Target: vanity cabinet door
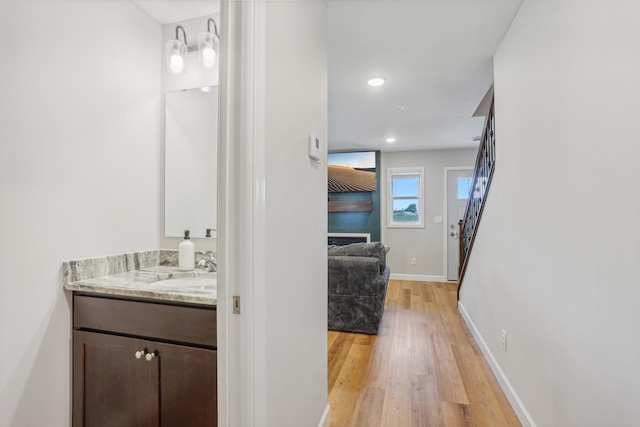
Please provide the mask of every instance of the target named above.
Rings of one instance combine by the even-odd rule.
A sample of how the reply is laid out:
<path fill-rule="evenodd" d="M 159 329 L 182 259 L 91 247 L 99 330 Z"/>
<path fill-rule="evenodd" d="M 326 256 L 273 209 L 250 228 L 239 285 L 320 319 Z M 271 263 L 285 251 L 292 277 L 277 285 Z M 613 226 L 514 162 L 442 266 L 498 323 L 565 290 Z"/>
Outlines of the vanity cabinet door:
<path fill-rule="evenodd" d="M 162 343 L 156 343 L 157 352 L 160 365 L 160 427 L 217 427 L 217 352 L 212 350 Z"/>
<path fill-rule="evenodd" d="M 148 341 L 106 334 L 82 331 L 74 331 L 74 369 L 73 422 L 74 427 L 153 427 L 159 425 L 159 362 L 154 358 L 148 362 L 144 356 L 137 358 L 135 353 L 147 350 L 149 345 Z"/>
<path fill-rule="evenodd" d="M 73 401 L 74 427 L 217 427 L 217 352 L 213 350 L 131 338 L 108 334 L 75 330 L 74 335 L 74 392 Z M 148 361 L 147 354 L 153 354 Z"/>
<path fill-rule="evenodd" d="M 217 360 L 215 326 L 215 310 L 209 309 L 78 295 L 74 295 L 73 372 L 73 427 L 217 427 Z"/>

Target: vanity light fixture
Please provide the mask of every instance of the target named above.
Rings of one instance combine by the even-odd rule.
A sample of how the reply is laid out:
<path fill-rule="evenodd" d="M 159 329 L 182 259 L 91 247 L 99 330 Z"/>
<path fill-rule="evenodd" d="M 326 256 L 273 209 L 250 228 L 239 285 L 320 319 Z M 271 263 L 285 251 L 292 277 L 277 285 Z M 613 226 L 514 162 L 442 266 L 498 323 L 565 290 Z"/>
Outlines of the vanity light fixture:
<path fill-rule="evenodd" d="M 182 26 L 178 25 L 176 28 L 176 38 L 168 41 L 166 45 L 166 56 L 168 71 L 172 74 L 183 74 L 185 70 L 185 61 L 188 50 L 186 32 Z M 182 30 L 184 38 L 184 42 L 179 39 L 179 30 Z"/>
<path fill-rule="evenodd" d="M 217 55 L 219 44 L 219 36 L 217 26 L 215 22 L 212 18 L 209 18 L 207 22 L 207 31 L 199 34 L 198 39 L 199 63 L 205 68 L 210 69 L 214 67 L 216 63 Z M 213 23 L 215 33 L 211 32 L 210 24 Z"/>

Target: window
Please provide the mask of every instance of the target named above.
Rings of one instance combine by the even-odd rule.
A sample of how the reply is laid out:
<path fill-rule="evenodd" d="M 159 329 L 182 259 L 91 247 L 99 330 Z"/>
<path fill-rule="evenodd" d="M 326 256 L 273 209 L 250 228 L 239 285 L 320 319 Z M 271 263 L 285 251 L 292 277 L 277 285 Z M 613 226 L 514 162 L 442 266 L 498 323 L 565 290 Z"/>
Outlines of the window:
<path fill-rule="evenodd" d="M 389 194 L 388 227 L 420 228 L 424 228 L 423 178 L 424 170 L 421 166 L 420 168 L 391 168 L 387 170 Z"/>
<path fill-rule="evenodd" d="M 458 179 L 457 198 L 460 200 L 468 199 L 470 193 L 471 185 L 473 178 L 469 177 L 459 177 Z"/>

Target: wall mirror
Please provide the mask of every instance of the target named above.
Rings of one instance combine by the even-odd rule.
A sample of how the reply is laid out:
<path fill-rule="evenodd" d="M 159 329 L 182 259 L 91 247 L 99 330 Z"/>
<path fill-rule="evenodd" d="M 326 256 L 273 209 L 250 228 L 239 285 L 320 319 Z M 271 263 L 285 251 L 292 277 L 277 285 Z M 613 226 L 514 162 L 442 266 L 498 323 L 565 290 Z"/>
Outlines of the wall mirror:
<path fill-rule="evenodd" d="M 196 89 L 184 90 L 165 94 L 165 237 L 182 237 L 185 230 L 190 230 L 191 237 L 206 237 L 206 229 L 217 229 L 217 220 L 216 216 L 217 202 L 218 97 L 218 86 L 210 86 L 205 89 Z M 216 237 L 216 232 L 212 231 L 210 237 Z"/>

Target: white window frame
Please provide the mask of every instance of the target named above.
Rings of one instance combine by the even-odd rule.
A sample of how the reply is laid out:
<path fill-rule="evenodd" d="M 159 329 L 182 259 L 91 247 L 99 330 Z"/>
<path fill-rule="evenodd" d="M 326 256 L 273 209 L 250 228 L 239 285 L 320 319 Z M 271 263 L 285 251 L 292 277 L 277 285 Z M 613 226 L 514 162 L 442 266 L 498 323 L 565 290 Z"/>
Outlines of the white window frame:
<path fill-rule="evenodd" d="M 424 167 L 403 167 L 401 168 L 388 168 L 387 171 L 388 196 L 387 205 L 387 228 L 424 228 L 424 220 L 425 216 L 424 207 Z M 414 222 L 400 222 L 394 221 L 393 210 L 394 200 L 399 198 L 393 196 L 393 185 L 392 185 L 394 177 L 403 175 L 418 175 L 419 179 L 419 188 L 417 196 L 418 202 L 418 221 Z"/>

